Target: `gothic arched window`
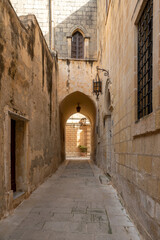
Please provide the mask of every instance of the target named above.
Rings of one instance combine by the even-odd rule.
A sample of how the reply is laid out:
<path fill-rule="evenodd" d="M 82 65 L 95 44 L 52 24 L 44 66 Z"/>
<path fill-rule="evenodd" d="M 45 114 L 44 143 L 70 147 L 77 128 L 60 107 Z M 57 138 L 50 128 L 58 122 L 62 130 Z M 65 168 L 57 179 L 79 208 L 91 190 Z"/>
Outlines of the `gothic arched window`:
<path fill-rule="evenodd" d="M 84 39 L 82 35 L 79 31 L 76 31 L 72 36 L 72 41 L 71 52 L 71 56 L 72 58 L 83 59 L 84 57 Z"/>

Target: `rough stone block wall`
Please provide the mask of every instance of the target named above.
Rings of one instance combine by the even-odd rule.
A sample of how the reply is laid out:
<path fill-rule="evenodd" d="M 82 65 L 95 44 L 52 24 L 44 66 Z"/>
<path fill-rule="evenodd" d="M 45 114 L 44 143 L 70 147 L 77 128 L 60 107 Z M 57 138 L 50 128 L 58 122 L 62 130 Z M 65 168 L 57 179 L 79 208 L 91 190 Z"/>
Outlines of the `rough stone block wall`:
<path fill-rule="evenodd" d="M 49 44 L 49 33 L 50 29 L 49 24 L 49 1 L 47 0 L 24 0 L 26 1 L 20 0 L 10 0 L 18 16 L 26 15 L 30 14 L 34 14 L 36 17 L 40 26 L 44 36 L 48 44 Z"/>
<path fill-rule="evenodd" d="M 95 156 L 95 141 L 96 143 L 94 132 L 95 134 L 96 111 L 96 99 L 93 95 L 93 79 L 96 75 L 96 70 L 97 62 L 93 60 L 83 60 L 63 59 L 59 59 L 58 62 L 59 69 L 62 69 L 59 71 L 58 92 L 59 96 L 58 99 L 60 108 L 61 126 L 61 135 L 64 136 L 64 131 L 67 119 L 73 114 L 76 113 L 77 102 L 79 102 L 81 107 L 81 113 L 87 117 L 90 121 L 91 125 L 91 129 L 90 134 L 92 140 L 91 143 L 91 153 L 93 160 Z M 61 145 L 62 147 L 61 155 L 63 160 L 65 155 L 64 141 L 64 137 L 62 137 Z"/>
<path fill-rule="evenodd" d="M 59 53 L 59 57 L 66 58 L 68 57 L 68 41 L 67 36 L 71 36 L 73 31 L 77 28 L 79 28 L 83 31 L 85 36 L 89 38 L 89 58 L 97 58 L 97 0 L 81 0 L 83 1 L 75 0 L 61 0 L 63 1 L 55 0 L 26 0 L 28 1 L 20 0 L 10 0 L 18 16 L 30 14 L 34 14 L 38 21 L 45 38 L 47 42 L 50 47 L 55 49 Z"/>
<path fill-rule="evenodd" d="M 58 85 L 59 101 L 60 103 L 67 95 L 77 91 L 79 91 L 89 96 L 95 101 L 95 98 L 92 93 L 93 91 L 93 79 L 95 78 L 96 74 L 96 69 L 97 63 L 96 61 L 84 60 L 79 60 L 75 61 L 71 59 L 72 60 L 62 59 L 64 60 L 59 60 L 58 63 L 59 69 L 61 69 L 61 71 L 59 71 L 59 81 Z"/>
<path fill-rule="evenodd" d="M 87 126 L 87 134 L 86 132 L 87 136 L 86 142 L 87 150 L 87 155 L 90 156 L 91 154 L 91 126 Z"/>
<path fill-rule="evenodd" d="M 66 125 L 66 156 L 81 156 L 81 154 L 80 150 L 78 146 L 80 145 L 88 147 L 87 152 L 90 153 L 90 147 L 91 149 L 90 143 L 91 139 L 90 138 L 90 127 L 88 126 L 81 126 L 80 129 L 76 127 L 73 127 L 73 125 Z M 82 131 L 79 131 L 80 130 Z"/>
<path fill-rule="evenodd" d="M 52 173 L 56 170 L 60 162 L 59 135 L 59 123 L 57 103 L 57 96 L 56 92 L 57 86 L 57 74 L 58 68 L 56 58 L 53 58 L 47 46 L 35 17 L 31 15 L 24 17 L 19 20 L 9 1 L 0 1 L 1 16 L 0 17 L 0 104 L 0 218 L 7 215 L 8 211 L 12 210 L 14 204 L 13 195 L 11 188 L 11 158 L 10 144 L 11 128 L 11 119 L 15 120 L 19 126 L 19 130 L 23 129 L 24 134 L 19 135 L 19 147 L 22 138 L 23 142 L 21 149 L 17 149 L 17 154 L 21 155 L 20 151 L 23 150 L 22 158 L 20 159 L 23 171 L 23 177 L 18 165 L 18 178 L 24 178 L 20 185 L 21 191 L 24 191 L 26 197 Z M 55 144 L 58 147 L 54 148 Z"/>
<path fill-rule="evenodd" d="M 80 127 L 81 132 L 80 133 L 80 145 L 85 146 L 87 146 L 87 130 L 86 126 L 81 126 L 83 127 Z"/>
<path fill-rule="evenodd" d="M 55 36 L 55 48 L 58 52 L 59 53 L 59 57 L 66 58 L 68 57 L 68 43 L 67 36 L 71 36 L 73 32 L 76 28 L 84 29 L 84 34 L 88 37 L 90 37 L 89 42 L 90 47 L 89 52 L 89 58 L 97 58 L 97 1 L 95 0 L 64 0 L 58 1 L 60 0 L 54 0 L 53 3 L 53 17 Z"/>
<path fill-rule="evenodd" d="M 153 0 L 153 112 L 138 121 L 137 116 L 137 46 L 137 20 L 141 13 L 146 1 L 141 0 L 128 1 L 130 0 L 118 1 L 110 1 L 108 13 L 105 8 L 105 0 L 98 0 L 98 44 L 99 66 L 109 70 L 110 80 L 109 85 L 106 78 L 100 72 L 100 76 L 103 80 L 103 95 L 101 96 L 97 106 L 100 112 L 99 117 L 100 136 L 98 140 L 97 155 L 97 164 L 103 168 L 108 162 L 108 156 L 103 157 L 103 152 L 108 146 L 104 142 L 105 137 L 104 133 L 110 130 L 104 123 L 105 119 L 108 114 L 108 110 L 106 104 L 108 100 L 105 90 L 105 86 L 110 93 L 111 99 L 110 107 L 111 121 L 111 155 L 112 159 L 111 166 L 111 174 L 114 182 L 127 207 L 144 236 L 145 240 L 155 240 L 160 239 L 160 152 L 160 117 L 159 113 L 160 101 L 160 91 L 159 84 L 160 80 L 159 71 L 159 61 L 160 57 L 159 52 L 160 47 L 159 42 L 159 34 L 160 30 L 159 17 L 159 13 L 160 5 L 159 1 Z"/>
<path fill-rule="evenodd" d="M 78 147 L 77 144 L 77 134 L 78 128 L 73 127 L 73 125 L 66 125 L 66 139 L 65 137 L 66 141 L 66 156 L 80 156 L 80 152 Z"/>

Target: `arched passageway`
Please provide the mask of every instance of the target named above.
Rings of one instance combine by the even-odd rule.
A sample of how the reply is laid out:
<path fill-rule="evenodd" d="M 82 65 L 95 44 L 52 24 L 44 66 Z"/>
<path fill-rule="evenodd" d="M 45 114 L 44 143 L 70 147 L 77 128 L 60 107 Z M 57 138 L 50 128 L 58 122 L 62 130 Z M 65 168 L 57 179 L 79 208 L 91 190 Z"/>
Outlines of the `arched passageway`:
<path fill-rule="evenodd" d="M 84 115 L 80 113 L 76 113 L 72 115 L 71 115 L 67 121 L 66 123 L 65 130 L 65 148 L 66 158 L 69 159 L 80 157 L 90 157 L 91 147 L 91 125 L 89 119 Z"/>
<path fill-rule="evenodd" d="M 65 140 L 66 142 L 65 135 L 65 129 L 66 123 L 70 116 L 76 113 L 78 105 L 80 106 L 80 113 L 87 117 L 89 119 L 91 126 L 91 157 L 94 161 L 95 151 L 95 146 L 96 138 L 95 133 L 96 113 L 96 109 L 95 104 L 91 98 L 83 93 L 78 91 L 77 91 L 73 93 L 72 93 L 63 99 L 61 103 L 60 104 L 60 113 L 61 133 L 61 154 L 62 160 L 65 160 L 66 155 L 65 152 L 66 152 L 65 147 Z"/>

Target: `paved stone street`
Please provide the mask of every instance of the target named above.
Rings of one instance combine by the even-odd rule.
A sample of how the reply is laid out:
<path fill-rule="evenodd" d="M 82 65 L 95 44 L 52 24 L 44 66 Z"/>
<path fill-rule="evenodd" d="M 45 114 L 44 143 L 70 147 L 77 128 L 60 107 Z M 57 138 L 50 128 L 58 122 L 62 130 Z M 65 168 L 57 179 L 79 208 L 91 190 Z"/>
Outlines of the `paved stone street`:
<path fill-rule="evenodd" d="M 139 240 L 140 238 L 134 225 L 127 215 L 118 198 L 115 189 L 110 184 L 105 176 L 93 163 L 87 160 L 67 161 L 62 165 L 61 165 L 57 172 L 43 184 L 26 200 L 17 208 L 11 216 L 5 219 L 0 222 L 0 240 Z"/>

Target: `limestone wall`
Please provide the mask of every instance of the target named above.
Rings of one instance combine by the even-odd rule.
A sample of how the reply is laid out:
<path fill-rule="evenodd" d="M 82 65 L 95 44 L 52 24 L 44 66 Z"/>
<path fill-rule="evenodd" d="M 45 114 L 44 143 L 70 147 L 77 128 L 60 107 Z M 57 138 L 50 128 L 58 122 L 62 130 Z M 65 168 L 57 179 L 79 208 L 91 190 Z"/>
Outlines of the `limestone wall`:
<path fill-rule="evenodd" d="M 61 141 L 62 151 L 62 159 L 64 159 L 65 150 L 64 147 L 65 138 L 64 137 L 65 133 L 64 132 L 66 122 L 71 115 L 77 112 L 76 109 L 78 103 L 80 104 L 81 110 L 80 112 L 88 118 L 91 124 L 91 156 L 93 160 L 95 157 L 95 145 L 96 141 L 95 134 L 96 128 L 95 130 L 96 118 L 96 98 L 93 94 L 93 80 L 96 75 L 96 70 L 97 62 L 94 60 L 85 60 L 63 59 L 59 59 L 58 62 L 59 69 L 62 69 L 59 71 L 58 90 L 58 99 L 60 108 L 61 122 L 61 135 L 62 143 Z"/>
<path fill-rule="evenodd" d="M 96 74 L 96 68 L 97 62 L 88 60 L 79 60 L 59 59 L 58 62 L 59 69 L 62 69 L 59 71 L 58 92 L 58 97 L 60 108 L 61 118 L 62 116 L 61 129 L 63 133 L 66 122 L 71 115 L 77 112 L 76 107 L 79 102 L 81 109 L 80 113 L 84 114 L 89 120 L 91 124 L 91 153 L 93 159 L 95 157 L 95 153 L 93 149 L 95 149 L 95 142 L 96 140 L 94 136 L 95 132 L 96 114 L 96 103 L 95 96 L 92 95 L 93 89 L 93 80 Z M 64 143 L 62 140 L 61 147 Z M 62 153 L 64 154 L 65 149 Z M 63 135 L 64 133 L 60 134 Z"/>
<path fill-rule="evenodd" d="M 43 33 L 46 40 L 49 45 L 49 40 L 50 22 L 50 1 L 48 0 L 24 0 L 26 1 L 20 0 L 10 0 L 18 16 L 26 15 L 30 14 L 34 14 L 36 17 Z"/>
<path fill-rule="evenodd" d="M 109 9 L 106 12 L 105 4 L 106 0 L 98 0 L 98 46 L 99 66 L 108 70 L 110 75 L 110 80 L 107 84 L 107 79 L 100 71 L 100 76 L 103 80 L 103 94 L 100 98 L 98 106 L 99 110 L 99 121 L 98 132 L 99 142 L 97 150 L 97 155 L 98 165 L 112 176 L 114 183 L 136 223 L 143 234 L 145 239 L 155 240 L 160 239 L 160 145 L 160 115 L 159 109 L 160 105 L 159 70 L 159 11 L 159 1 L 153 0 L 153 66 L 153 112 L 149 115 L 137 121 L 137 31 L 136 22 L 142 11 L 145 1 L 131 1 L 127 0 L 121 1 L 110 1 Z M 106 154 L 108 146 L 110 146 L 111 160 Z M 107 137 L 110 131 L 109 144 L 107 142 L 106 135 Z M 106 168 L 110 164 L 110 169 Z"/>
<path fill-rule="evenodd" d="M 66 146 L 65 144 L 66 151 L 66 155 L 67 157 L 72 156 L 85 156 L 90 155 L 91 141 L 90 136 L 91 132 L 90 125 L 81 126 L 70 124 L 66 124 L 65 135 Z M 88 147 L 87 148 L 87 151 L 85 155 L 85 153 L 81 153 L 79 146 L 79 145 Z"/>
<path fill-rule="evenodd" d="M 68 95 L 74 92 L 79 91 L 89 96 L 96 103 L 95 97 L 94 97 L 92 93 L 93 91 L 93 79 L 95 79 L 97 62 L 93 60 L 81 60 L 63 59 L 59 59 L 58 62 L 59 69 L 62 69 L 59 72 L 58 90 L 59 96 L 59 102 L 60 102 Z"/>
<path fill-rule="evenodd" d="M 62 1 L 56 0 L 10 0 L 18 16 L 30 14 L 34 14 L 38 21 L 42 31 L 44 35 L 48 45 L 51 49 L 55 49 L 59 53 L 59 57 L 66 58 L 70 57 L 70 46 L 69 39 L 71 40 L 72 33 L 77 29 L 83 32 L 83 34 L 86 39 L 85 48 L 87 53 L 85 58 L 97 58 L 97 29 L 96 31 L 97 23 L 97 0 L 60 0 Z"/>
<path fill-rule="evenodd" d="M 66 130 L 65 128 L 66 133 L 65 137 L 66 145 L 65 144 L 66 152 L 66 156 L 80 156 L 80 151 L 77 145 L 77 134 L 78 128 L 73 127 L 73 125 L 66 125 Z"/>
<path fill-rule="evenodd" d="M 16 165 L 16 179 L 17 191 L 23 193 L 23 198 L 27 196 L 52 173 L 56 170 L 60 162 L 59 153 L 59 127 L 57 90 L 57 79 L 58 67 L 56 58 L 52 57 L 47 46 L 35 17 L 31 15 L 26 17 L 22 17 L 20 21 L 16 15 L 9 1 L 0 1 L 1 16 L 0 17 L 0 107 L 0 204 L 0 217 L 6 215 L 12 208 L 18 204 L 18 200 L 13 200 L 13 192 L 11 188 L 11 118 L 16 122 Z"/>

